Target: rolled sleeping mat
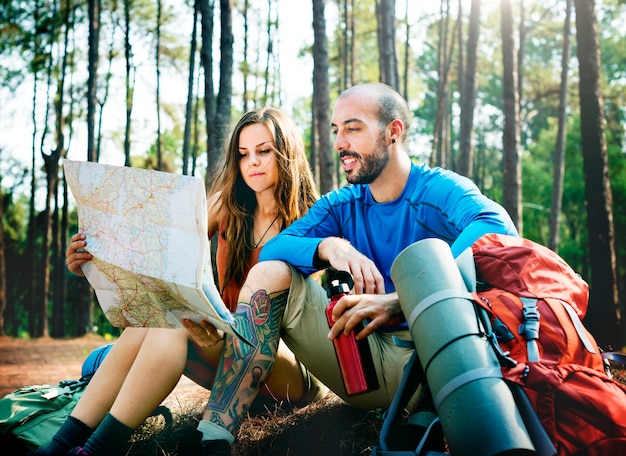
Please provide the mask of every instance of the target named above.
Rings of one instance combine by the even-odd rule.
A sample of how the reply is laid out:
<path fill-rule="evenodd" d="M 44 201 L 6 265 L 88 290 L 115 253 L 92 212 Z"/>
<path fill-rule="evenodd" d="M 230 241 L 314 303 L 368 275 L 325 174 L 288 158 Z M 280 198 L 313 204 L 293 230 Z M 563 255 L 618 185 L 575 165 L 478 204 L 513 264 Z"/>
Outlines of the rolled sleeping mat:
<path fill-rule="evenodd" d="M 471 298 L 448 245 L 440 239 L 427 239 L 412 244 L 400 253 L 392 265 L 391 275 L 421 363 L 452 455 L 459 456 L 525 455 L 535 454 L 535 449 L 510 390 L 503 379 L 499 362 L 493 349 L 482 334 Z"/>

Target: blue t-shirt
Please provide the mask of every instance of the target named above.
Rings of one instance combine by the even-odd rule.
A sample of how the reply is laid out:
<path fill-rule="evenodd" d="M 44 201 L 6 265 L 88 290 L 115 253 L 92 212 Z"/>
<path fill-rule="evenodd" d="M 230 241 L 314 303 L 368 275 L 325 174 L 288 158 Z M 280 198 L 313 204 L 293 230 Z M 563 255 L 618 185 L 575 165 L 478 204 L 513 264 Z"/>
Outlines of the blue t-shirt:
<path fill-rule="evenodd" d="M 389 202 L 377 203 L 373 199 L 368 185 L 350 185 L 329 193 L 318 200 L 304 217 L 296 221 L 268 242 L 261 251 L 260 260 L 284 260 L 307 275 L 315 271 L 314 258 L 318 244 L 325 238 L 333 236 L 345 238 L 360 252 L 372 260 L 383 276 L 387 293 L 395 291 L 390 275 L 391 267 L 396 256 L 410 244 L 426 238 L 439 238 L 448 243 L 455 257 L 473 244 L 475 240 L 487 233 L 518 235 L 515 227 L 506 211 L 498 204 L 484 196 L 472 181 L 448 170 L 413 164 L 406 186 L 399 197 Z"/>

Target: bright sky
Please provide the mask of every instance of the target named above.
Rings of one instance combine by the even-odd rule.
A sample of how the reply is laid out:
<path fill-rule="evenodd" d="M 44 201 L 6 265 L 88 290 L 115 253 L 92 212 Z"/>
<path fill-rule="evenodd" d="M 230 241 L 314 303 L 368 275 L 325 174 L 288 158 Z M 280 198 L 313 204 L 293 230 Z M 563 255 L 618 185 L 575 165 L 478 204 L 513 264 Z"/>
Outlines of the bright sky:
<path fill-rule="evenodd" d="M 302 24 L 311 24 L 311 8 L 302 8 L 302 3 L 289 0 L 279 0 L 279 12 L 281 21 L 280 54 L 285 61 L 281 64 L 282 76 L 283 100 L 286 105 L 292 105 L 298 97 L 310 94 L 310 80 L 312 72 L 312 64 L 305 59 L 298 58 L 299 49 L 312 43 L 312 32 Z M 27 80 L 14 91 L 0 90 L 0 103 L 2 110 L 0 117 L 0 147 L 2 151 L 1 157 L 13 156 L 30 164 L 31 157 L 32 113 L 32 82 Z M 133 117 L 134 142 L 137 147 L 135 153 L 145 150 L 146 145 L 153 141 L 156 128 L 156 116 L 154 112 L 154 83 L 145 83 L 154 79 L 154 69 L 150 62 L 151 57 L 146 57 L 145 62 L 138 68 L 137 87 Z M 123 99 L 124 93 L 123 80 L 119 79 L 112 82 L 110 98 L 105 107 L 105 135 L 110 137 L 113 132 L 121 132 L 125 116 Z M 176 73 L 162 71 L 163 80 L 161 94 L 164 103 L 176 103 L 184 106 L 186 99 L 186 70 Z M 86 160 L 86 128 L 76 121 L 68 158 Z M 105 139 L 102 160 L 112 164 L 123 164 L 123 156 L 119 139 L 115 142 Z M 123 62 L 119 62 L 118 74 L 124 74 Z M 103 62 L 100 66 L 100 72 L 107 70 Z M 186 23 L 182 26 L 190 30 L 190 24 Z M 162 122 L 166 119 L 167 115 L 162 115 Z M 219 53 L 215 59 L 219 61 Z"/>
<path fill-rule="evenodd" d="M 282 95 L 284 108 L 289 109 L 298 98 L 309 96 L 311 92 L 312 62 L 308 59 L 298 57 L 299 50 L 313 43 L 311 2 L 279 0 L 278 10 L 280 15 L 280 44 Z M 32 113 L 32 82 L 27 80 L 15 91 L 0 90 L 0 139 L 1 159 L 10 156 L 18 158 L 29 165 L 31 158 Z M 132 154 L 142 154 L 153 140 L 156 129 L 156 116 L 154 106 L 154 69 L 152 65 L 152 56 L 145 56 L 138 69 L 133 118 Z M 123 77 L 116 77 L 112 82 L 109 101 L 105 107 L 101 161 L 111 164 L 123 165 L 122 138 L 125 115 Z M 183 106 L 186 100 L 186 68 L 176 72 L 163 69 L 162 76 L 161 96 L 164 104 L 173 103 Z M 67 158 L 78 160 L 86 160 L 86 126 L 82 120 L 74 123 L 74 131 Z M 327 29 L 332 30 L 337 13 L 333 5 L 327 2 Z M 182 15 L 180 29 L 191 29 L 191 16 Z M 121 59 L 114 70 L 116 75 L 123 75 L 125 71 Z M 403 17 L 405 5 L 404 1 L 397 0 L 398 15 Z M 240 34 L 242 24 L 234 21 L 235 34 Z M 421 6 L 411 5 L 412 14 L 416 14 Z M 166 115 L 162 115 L 163 129 L 168 127 Z M 106 70 L 104 59 L 100 66 L 100 73 Z M 44 93 L 39 92 L 39 99 L 43 102 Z M 37 153 L 37 159 L 42 160 Z"/>

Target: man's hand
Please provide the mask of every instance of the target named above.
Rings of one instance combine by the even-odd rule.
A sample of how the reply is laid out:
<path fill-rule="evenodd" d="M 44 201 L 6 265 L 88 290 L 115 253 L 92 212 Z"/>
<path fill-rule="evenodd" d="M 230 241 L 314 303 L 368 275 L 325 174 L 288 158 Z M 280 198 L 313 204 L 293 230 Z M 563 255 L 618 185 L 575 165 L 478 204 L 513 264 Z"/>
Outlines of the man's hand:
<path fill-rule="evenodd" d="M 70 243 L 65 254 L 66 256 L 66 263 L 70 272 L 80 276 L 85 276 L 80 266 L 92 259 L 92 255 L 84 250 L 85 246 L 87 245 L 86 236 L 82 233 L 77 233 L 70 239 Z"/>
<path fill-rule="evenodd" d="M 339 271 L 346 271 L 350 273 L 354 280 L 354 293 L 358 295 L 366 293 L 377 294 L 381 294 L 385 293 L 384 279 L 382 275 L 378 270 L 374 262 L 356 250 L 347 240 L 336 237 L 330 237 L 323 240 L 318 246 L 318 255 L 321 260 L 328 261 L 331 266 Z"/>
<path fill-rule="evenodd" d="M 381 326 L 397 325 L 405 321 L 401 310 L 397 294 L 396 292 L 388 294 L 354 294 L 343 296 L 336 304 L 333 310 L 333 318 L 335 322 L 329 333 L 328 338 L 333 339 L 338 336 L 341 332 L 348 334 L 366 320 L 370 322 L 355 336 L 359 340 L 363 339 L 372 333 Z"/>
<path fill-rule="evenodd" d="M 217 329 L 210 323 L 204 320 L 202 320 L 199 324 L 189 319 L 183 319 L 182 321 L 183 325 L 187 330 L 194 343 L 201 348 L 208 348 L 213 346 L 220 342 L 224 337 L 223 331 Z"/>

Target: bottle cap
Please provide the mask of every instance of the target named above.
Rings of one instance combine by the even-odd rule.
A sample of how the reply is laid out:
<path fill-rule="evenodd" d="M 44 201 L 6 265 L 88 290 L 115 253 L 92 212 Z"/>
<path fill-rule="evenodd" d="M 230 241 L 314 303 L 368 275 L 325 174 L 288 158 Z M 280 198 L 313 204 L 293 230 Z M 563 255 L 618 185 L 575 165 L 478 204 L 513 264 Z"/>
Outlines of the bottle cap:
<path fill-rule="evenodd" d="M 339 293 L 344 294 L 348 294 L 353 286 L 354 285 L 354 281 L 351 274 L 346 271 L 336 271 L 332 276 L 330 283 L 331 285 L 328 291 L 329 298 Z"/>

